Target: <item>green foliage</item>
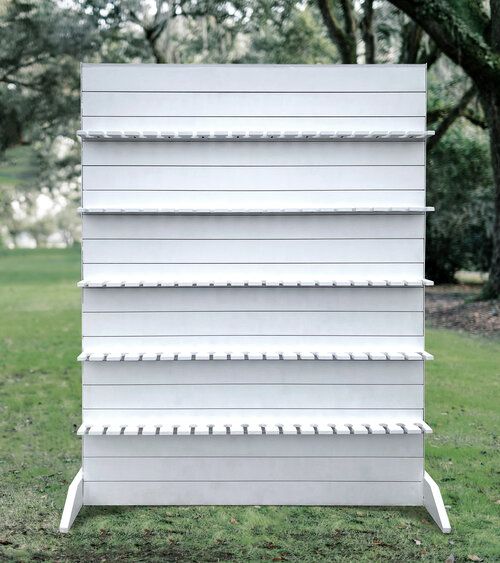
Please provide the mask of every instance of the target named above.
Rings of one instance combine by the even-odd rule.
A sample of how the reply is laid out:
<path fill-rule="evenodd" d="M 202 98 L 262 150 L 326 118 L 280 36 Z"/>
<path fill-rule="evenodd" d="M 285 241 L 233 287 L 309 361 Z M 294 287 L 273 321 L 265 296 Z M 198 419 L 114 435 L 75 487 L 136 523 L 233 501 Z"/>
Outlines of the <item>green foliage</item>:
<path fill-rule="evenodd" d="M 271 0 L 264 2 L 258 2 L 258 10 L 254 11 L 252 18 L 249 22 L 248 33 L 250 37 L 250 46 L 246 55 L 241 59 L 241 63 L 294 64 L 330 64 L 338 61 L 338 52 L 328 37 L 315 4 L 300 4 L 294 1 L 285 0 L 280 3 Z M 281 9 L 277 9 L 279 4 Z"/>
<path fill-rule="evenodd" d="M 8 0 L 0 11 L 0 156 L 5 147 L 29 144 L 31 174 L 8 184 L 0 178 L 0 240 L 5 244 L 13 244 L 20 233 L 29 233 L 39 245 L 45 245 L 52 231 L 57 231 L 63 240 L 71 244 L 79 236 L 75 210 L 79 196 L 79 146 L 73 134 L 79 126 L 79 61 L 95 62 L 255 63 L 310 64 L 339 62 L 338 52 L 328 35 L 315 1 L 278 0 L 166 0 L 155 2 L 144 0 L 81 0 L 65 3 L 48 0 Z M 479 134 L 462 119 L 429 156 L 429 203 L 436 205 L 437 213 L 430 216 L 428 238 L 428 276 L 438 281 L 451 281 L 456 270 L 465 268 L 488 269 L 491 251 L 492 207 L 493 196 L 489 157 L 484 134 Z M 437 125 L 457 103 L 468 85 L 463 71 L 442 56 L 429 73 L 429 105 L 430 127 Z M 406 18 L 389 3 L 375 2 L 374 20 L 378 60 L 390 63 L 400 60 Z M 485 17 L 480 5 L 460 2 L 451 18 L 470 22 L 470 29 L 483 30 Z M 52 199 L 54 211 L 42 217 L 38 212 L 38 197 L 41 193 Z M 468 107 L 469 121 L 481 123 L 485 119 L 480 109 Z M 19 159 L 15 148 L 0 162 L 0 171 Z M 418 46 L 421 52 L 429 51 L 428 38 L 423 38 Z M 362 15 L 363 3 L 353 3 L 359 20 Z M 341 15 L 341 4 L 334 1 L 334 9 Z M 427 5 L 429 10 L 436 8 L 434 0 Z"/>
<path fill-rule="evenodd" d="M 428 347 L 437 360 L 428 363 L 426 419 L 436 431 L 426 441 L 426 464 L 428 472 L 440 483 L 453 528 L 451 536 L 442 535 L 423 508 L 266 507 L 84 507 L 67 537 L 56 532 L 68 485 L 80 466 L 81 442 L 74 432 L 81 419 L 81 390 L 80 367 L 75 360 L 80 347 L 80 294 L 74 283 L 80 277 L 78 249 L 65 250 L 3 251 L 0 255 L 0 523 L 0 560 L 5 561 L 218 561 L 257 561 L 261 560 L 370 562 L 375 561 L 443 561 L 453 553 L 457 561 L 466 561 L 470 554 L 494 562 L 500 552 L 498 500 L 498 438 L 495 430 L 499 424 L 500 343 L 444 331 L 428 331 Z"/>
<path fill-rule="evenodd" d="M 38 195 L 38 191 L 35 180 L 37 175 L 37 163 L 35 155 L 32 149 L 26 146 L 20 146 L 10 149 L 0 156 L 0 247 L 6 242 L 15 240 L 16 236 L 27 227 L 26 217 L 20 217 L 19 207 L 29 208 Z M 12 205 L 15 201 L 19 206 L 16 211 Z"/>
<path fill-rule="evenodd" d="M 436 207 L 436 212 L 428 215 L 426 250 L 426 276 L 438 283 L 453 282 L 456 271 L 460 269 L 487 271 L 490 263 L 492 248 L 492 235 L 494 215 L 494 188 L 491 168 L 489 164 L 489 148 L 486 135 L 479 134 L 470 127 L 454 127 L 429 154 L 427 171 L 428 181 L 428 204 Z"/>
<path fill-rule="evenodd" d="M 79 69 L 78 60 L 94 49 L 97 36 L 84 15 L 69 9 L 60 8 L 57 3 L 49 0 L 10 0 L 0 18 L 0 116 L 9 116 L 9 131 L 0 135 L 0 149 L 20 141 L 30 139 L 58 123 L 71 127 L 71 121 L 79 112 Z"/>

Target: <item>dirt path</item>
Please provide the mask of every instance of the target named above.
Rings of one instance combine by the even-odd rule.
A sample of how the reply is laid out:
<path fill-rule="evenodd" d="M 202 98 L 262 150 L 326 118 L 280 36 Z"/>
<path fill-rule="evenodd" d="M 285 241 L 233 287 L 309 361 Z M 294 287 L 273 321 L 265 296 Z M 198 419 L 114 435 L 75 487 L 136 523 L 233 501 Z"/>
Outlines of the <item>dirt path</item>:
<path fill-rule="evenodd" d="M 480 291 L 480 286 L 462 285 L 443 285 L 427 288 L 426 293 L 426 320 L 431 326 L 459 330 L 477 334 L 500 337 L 500 301 L 496 300 L 477 302 L 471 301 Z"/>

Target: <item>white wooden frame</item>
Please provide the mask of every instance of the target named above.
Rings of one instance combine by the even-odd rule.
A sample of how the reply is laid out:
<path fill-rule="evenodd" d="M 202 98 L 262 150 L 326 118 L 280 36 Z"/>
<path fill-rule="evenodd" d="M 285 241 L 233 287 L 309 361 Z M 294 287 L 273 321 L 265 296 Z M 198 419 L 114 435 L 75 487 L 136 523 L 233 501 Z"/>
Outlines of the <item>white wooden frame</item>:
<path fill-rule="evenodd" d="M 83 420 L 78 432 L 83 442 L 83 465 L 69 488 L 59 531 L 66 533 L 83 505 L 245 504 L 425 506 L 443 532 L 451 531 L 438 486 L 424 470 L 424 435 L 433 431 L 424 421 L 424 363 L 433 357 L 424 350 L 424 290 L 433 283 L 424 279 L 425 213 L 433 210 L 425 205 L 425 142 L 434 132 L 425 130 L 426 68 L 420 65 L 262 66 L 82 65 L 82 221 L 82 313 Z"/>

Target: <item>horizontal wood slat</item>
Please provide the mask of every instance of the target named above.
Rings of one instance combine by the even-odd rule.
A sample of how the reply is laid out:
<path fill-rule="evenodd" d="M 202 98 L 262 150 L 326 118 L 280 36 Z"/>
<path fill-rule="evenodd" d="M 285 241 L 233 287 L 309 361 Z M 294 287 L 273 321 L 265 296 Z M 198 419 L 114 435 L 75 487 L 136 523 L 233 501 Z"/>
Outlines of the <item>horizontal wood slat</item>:
<path fill-rule="evenodd" d="M 235 191 L 250 190 L 259 192 L 276 190 L 280 191 L 301 190 L 309 191 L 320 190 L 425 190 L 425 167 L 419 165 L 409 166 L 394 165 L 390 166 L 378 165 L 362 167 L 345 165 L 321 167 L 306 165 L 299 167 L 293 165 L 268 167 L 264 166 L 229 167 L 224 165 L 191 167 L 170 165 L 162 166 L 135 166 L 128 164 L 111 166 L 105 165 L 83 166 L 83 192 L 91 191 L 128 190 L 185 190 L 208 191 L 220 190 Z"/>
<path fill-rule="evenodd" d="M 234 351 L 252 354 L 266 352 L 294 354 L 301 350 L 312 351 L 319 353 L 335 351 L 340 352 L 386 352 L 391 351 L 398 352 L 423 350 L 423 336 L 377 335 L 364 336 L 286 335 L 259 336 L 255 335 L 240 336 L 228 335 L 221 336 L 215 335 L 200 336 L 192 335 L 177 336 L 83 336 L 82 349 L 105 354 L 126 352 L 134 354 L 152 353 L 156 354 L 160 351 L 167 350 L 177 353 L 190 353 L 194 351 L 210 354 L 217 350 L 227 355 Z"/>
<path fill-rule="evenodd" d="M 214 216 L 127 216 L 111 215 L 107 216 L 83 215 L 83 239 L 244 239 L 315 239 L 319 238 L 332 239 L 363 239 L 367 238 L 382 239 L 398 238 L 407 239 L 423 239 L 425 230 L 425 215 L 391 215 L 389 219 L 383 215 L 353 216 L 345 215 L 297 216 Z M 139 192 L 144 201 L 147 194 Z"/>
<path fill-rule="evenodd" d="M 163 457 L 168 458 L 181 456 L 190 458 L 211 457 L 221 458 L 232 457 L 259 457 L 263 458 L 296 457 L 300 451 L 300 457 L 307 458 L 320 456 L 329 458 L 350 457 L 362 458 L 367 457 L 423 457 L 423 435 L 388 434 L 366 435 L 332 435 L 268 435 L 264 437 L 257 435 L 230 435 L 194 436 L 188 439 L 184 436 L 139 436 L 123 435 L 119 436 L 87 435 L 82 436 L 84 457 Z"/>
<path fill-rule="evenodd" d="M 136 190 L 120 191 L 92 190 L 88 191 L 84 190 L 82 200 L 84 208 L 140 209 L 147 201 L 148 209 L 168 209 L 168 205 L 175 209 L 190 209 L 195 201 L 199 209 L 260 209 L 282 209 L 284 200 L 291 207 L 298 209 L 374 208 L 408 208 L 425 206 L 425 192 L 420 190 L 405 190 L 313 191 L 306 190 L 285 192 L 281 191 L 188 191 L 184 190 L 168 191 L 159 190 L 155 191 Z"/>
<path fill-rule="evenodd" d="M 260 425 L 265 424 L 277 432 L 277 425 L 285 425 L 295 434 L 297 425 L 302 425 L 305 436 L 307 431 L 314 434 L 311 424 L 323 425 L 334 424 L 367 424 L 374 425 L 381 424 L 390 425 L 397 433 L 402 434 L 402 428 L 394 426 L 400 423 L 422 423 L 424 409 L 390 409 L 320 408 L 270 409 L 248 408 L 244 410 L 227 408 L 219 409 L 211 408 L 184 409 L 122 408 L 83 408 L 82 415 L 84 426 L 97 426 L 97 432 L 102 434 L 102 426 L 127 426 L 131 433 L 137 435 L 139 426 L 152 426 L 161 424 L 164 431 L 172 438 L 173 427 L 181 427 L 183 433 L 190 435 L 192 425 L 199 427 L 199 434 L 208 433 L 208 425 L 216 425 L 226 434 L 226 426 L 230 424 L 234 432 L 243 434 L 242 424 L 255 425 L 260 438 L 262 433 Z M 330 433 L 331 427 L 326 431 Z M 410 438 L 410 434 L 404 436 Z M 347 428 L 342 430 L 348 432 Z"/>
<path fill-rule="evenodd" d="M 360 116 L 352 115 L 347 117 L 279 116 L 216 116 L 212 117 L 202 116 L 145 116 L 128 115 L 124 116 L 83 116 L 81 120 L 81 128 L 88 131 L 160 131 L 164 132 L 185 131 L 215 132 L 224 131 L 357 131 L 425 131 L 427 125 L 425 116 Z"/>
<path fill-rule="evenodd" d="M 123 142 L 119 143 L 84 143 L 82 147 L 82 165 L 173 165 L 196 166 L 200 165 L 235 166 L 253 165 L 258 166 L 295 165 L 317 166 L 328 165 L 425 165 L 425 143 L 416 143 L 394 142 L 390 143 L 348 142 L 331 144 L 303 142 L 289 143 L 283 142 L 246 144 L 227 142 L 201 144 L 192 142 L 187 144 L 146 142 L 139 143 Z"/>
<path fill-rule="evenodd" d="M 115 482 L 128 481 L 178 482 L 187 481 L 199 482 L 242 481 L 246 482 L 283 481 L 311 482 L 326 481 L 350 482 L 355 481 L 421 481 L 423 472 L 423 461 L 418 458 L 327 458 L 323 457 L 309 458 L 300 457 L 286 458 L 198 458 L 195 464 L 191 458 L 155 458 L 118 457 L 114 458 L 85 458 L 83 466 L 86 482 L 92 481 L 99 482 L 111 481 Z"/>
<path fill-rule="evenodd" d="M 168 483 L 128 482 L 108 482 L 104 483 L 90 482 L 84 486 L 84 505 L 91 505 L 267 505 L 308 505 L 413 506 L 420 505 L 422 501 L 422 484 L 413 482 L 354 482 L 347 488 L 345 483 L 333 482 L 320 483 L 302 482 L 299 487 L 296 483 L 271 482 L 263 483 L 248 482 L 243 486 L 240 482 L 176 483 L 175 487 Z"/>
<path fill-rule="evenodd" d="M 225 240 L 221 241 L 199 240 L 190 241 L 180 240 L 175 241 L 163 240 L 125 240 L 86 240 L 82 249 L 82 259 L 83 263 L 136 264 L 144 263 L 157 264 L 257 264 L 318 263 L 422 263 L 424 259 L 424 248 L 423 239 L 397 240 L 392 239 L 376 240 L 357 240 L 353 239 L 337 240 L 265 240 L 261 241 L 243 240 Z"/>
<path fill-rule="evenodd" d="M 424 92 L 370 93 L 357 92 L 341 93 L 267 93 L 256 96 L 252 93 L 205 92 L 201 93 L 184 92 L 180 93 L 156 92 L 141 93 L 137 92 L 83 92 L 82 93 L 82 116 L 88 116 L 205 116 L 291 116 L 295 117 L 306 116 L 385 116 L 426 116 L 426 96 Z"/>
<path fill-rule="evenodd" d="M 355 285 L 357 280 L 372 280 L 373 284 L 382 283 L 385 279 L 399 281 L 404 285 L 404 280 L 410 282 L 423 278 L 423 264 L 419 263 L 390 264 L 386 263 L 363 264 L 315 264 L 314 268 L 306 264 L 239 264 L 237 270 L 231 264 L 175 264 L 82 264 L 82 272 L 85 280 L 97 283 L 105 282 L 122 284 L 134 284 L 138 286 L 161 282 L 192 285 L 194 280 L 199 279 L 201 284 L 218 284 L 227 285 L 228 281 L 233 285 L 263 284 L 265 282 L 271 284 L 280 283 L 291 285 L 303 285 L 319 283 L 329 283 L 333 280 L 338 284 Z"/>
<path fill-rule="evenodd" d="M 345 65 L 163 65 L 130 65 L 82 64 L 82 91 L 201 92 L 388 92 L 426 92 L 426 65 L 376 65 L 371 66 Z"/>
<path fill-rule="evenodd" d="M 351 287 L 271 287 L 261 288 L 249 287 L 213 288 L 209 287 L 189 288 L 144 288 L 139 291 L 135 288 L 92 288 L 83 290 L 82 312 L 159 311 L 338 311 L 423 311 L 424 289 L 416 287 L 383 287 Z"/>
<path fill-rule="evenodd" d="M 203 384 L 193 385 L 130 385 L 120 384 L 118 385 L 83 385 L 83 407 L 87 409 L 118 408 L 122 409 L 133 408 L 187 409 L 208 408 L 213 409 L 232 408 L 245 410 L 255 408 L 269 409 L 322 408 L 383 409 L 387 408 L 416 409 L 423 408 L 423 385 L 316 385 L 312 384 L 294 385 L 285 385 L 269 384 L 263 388 L 259 385 L 207 385 Z"/>
<path fill-rule="evenodd" d="M 424 369 L 423 362 L 407 361 L 401 366 L 401 362 L 365 361 L 342 361 L 336 362 L 320 361 L 307 363 L 307 370 L 301 361 L 269 361 L 261 362 L 257 370 L 252 362 L 239 361 L 236 365 L 232 362 L 223 361 L 215 362 L 204 361 L 200 362 L 178 361 L 162 362 L 147 361 L 138 366 L 136 362 L 120 361 L 90 362 L 83 362 L 83 385 L 131 384 L 215 384 L 261 384 L 264 392 L 267 384 L 298 384 L 305 383 L 322 385 L 327 384 L 333 385 L 344 384 L 358 385 L 365 384 L 383 384 L 416 385 L 423 384 Z"/>
<path fill-rule="evenodd" d="M 243 486 L 240 482 L 202 483 L 176 483 L 175 487 L 168 483 L 128 482 L 119 483 L 113 482 L 100 483 L 93 482 L 85 484 L 84 493 L 84 504 L 89 505 L 244 505 L 308 505 L 413 506 L 422 504 L 422 483 L 386 482 L 354 482 L 347 488 L 345 483 L 333 482 L 320 483 L 302 482 L 299 487 L 296 483 L 271 482 L 263 483 L 248 482 Z"/>
<path fill-rule="evenodd" d="M 262 312 L 258 311 L 196 312 L 189 311 L 177 312 L 122 312 L 82 313 L 82 336 L 137 336 L 230 335 L 234 336 L 259 335 L 306 335 L 317 336 L 340 335 L 382 335 L 419 336 L 423 334 L 423 312 L 326 312 L 296 311 Z"/>

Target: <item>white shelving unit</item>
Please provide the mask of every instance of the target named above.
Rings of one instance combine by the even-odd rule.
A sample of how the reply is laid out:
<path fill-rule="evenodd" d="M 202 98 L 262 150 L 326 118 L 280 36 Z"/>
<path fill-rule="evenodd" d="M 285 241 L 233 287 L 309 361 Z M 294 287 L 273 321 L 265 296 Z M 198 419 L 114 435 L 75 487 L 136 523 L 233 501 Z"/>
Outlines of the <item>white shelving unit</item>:
<path fill-rule="evenodd" d="M 425 140 L 434 133 L 425 130 L 426 66 L 82 65 L 82 224 L 82 312 L 83 420 L 78 432 L 83 441 L 83 466 L 70 486 L 60 528 L 67 533 L 82 505 L 253 504 L 425 506 L 444 533 L 451 530 L 438 487 L 424 470 L 424 434 L 433 431 L 424 421 L 424 361 L 433 359 L 424 349 L 424 290 L 433 283 L 424 278 L 425 213 L 433 210 L 425 205 Z"/>

